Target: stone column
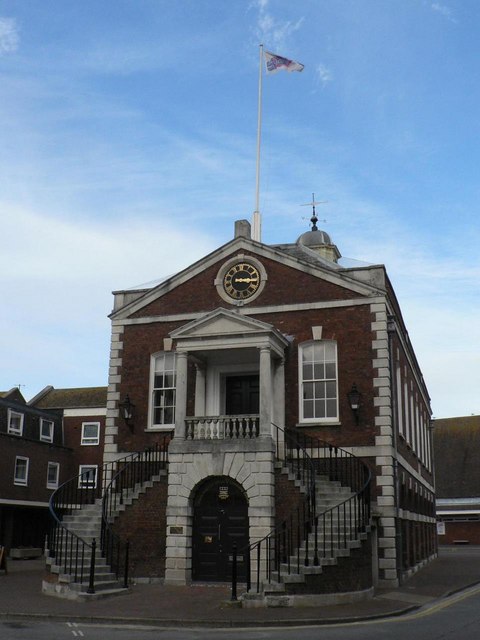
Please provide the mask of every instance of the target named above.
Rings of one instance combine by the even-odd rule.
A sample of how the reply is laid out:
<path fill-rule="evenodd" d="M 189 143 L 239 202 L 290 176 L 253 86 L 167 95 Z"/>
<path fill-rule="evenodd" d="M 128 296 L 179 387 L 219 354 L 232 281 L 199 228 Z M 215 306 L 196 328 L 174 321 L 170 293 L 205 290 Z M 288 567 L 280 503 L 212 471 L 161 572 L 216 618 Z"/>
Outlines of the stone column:
<path fill-rule="evenodd" d="M 206 373 L 205 369 L 202 365 L 196 364 L 195 366 L 196 370 L 195 389 L 195 416 L 205 416 L 206 408 Z"/>
<path fill-rule="evenodd" d="M 285 429 L 285 359 L 281 358 L 276 364 L 274 371 L 273 388 L 273 421 L 281 430 Z M 279 430 L 278 436 L 275 440 L 278 445 L 278 449 L 277 453 L 278 457 L 283 459 L 284 455 L 284 432 Z"/>
<path fill-rule="evenodd" d="M 260 407 L 260 436 L 271 436 L 271 429 L 272 415 L 271 411 L 272 405 L 272 379 L 271 356 L 271 351 L 270 347 L 261 347 L 260 352 L 260 398 L 259 403 Z"/>
<path fill-rule="evenodd" d="M 177 352 L 176 379 L 176 406 L 175 429 L 175 438 L 185 439 L 185 424 L 187 397 L 187 386 L 188 364 L 188 352 Z"/>
<path fill-rule="evenodd" d="M 283 429 L 285 428 L 285 359 L 281 358 L 276 365 L 274 372 L 274 377 L 273 400 L 274 404 L 273 409 L 273 420 L 277 426 Z"/>

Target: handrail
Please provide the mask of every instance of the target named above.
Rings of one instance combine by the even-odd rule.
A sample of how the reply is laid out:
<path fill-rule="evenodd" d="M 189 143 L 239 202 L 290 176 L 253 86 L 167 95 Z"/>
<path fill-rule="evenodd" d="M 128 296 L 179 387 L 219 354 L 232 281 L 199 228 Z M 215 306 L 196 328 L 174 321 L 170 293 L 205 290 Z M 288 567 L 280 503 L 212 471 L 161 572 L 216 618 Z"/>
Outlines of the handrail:
<path fill-rule="evenodd" d="M 89 577 L 89 592 L 94 594 L 95 548 L 99 547 L 102 554 L 113 568 L 118 580 L 122 563 L 125 584 L 128 579 L 128 545 L 120 544 L 111 528 L 110 523 L 104 523 L 105 518 L 109 519 L 113 516 L 115 508 L 122 504 L 127 491 L 133 489 L 129 484 L 132 480 L 144 482 L 147 478 L 146 474 L 154 475 L 153 471 L 158 471 L 158 466 L 153 458 L 158 457 L 163 468 L 168 464 L 168 444 L 170 436 L 165 435 L 161 443 L 142 452 L 133 452 L 114 461 L 106 463 L 94 472 L 90 469 L 66 481 L 51 495 L 49 502 L 49 510 L 53 520 L 48 537 L 48 547 L 49 555 L 63 572 L 72 576 L 74 582 L 82 582 Z M 63 521 L 64 517 L 79 512 L 88 505 L 92 505 L 102 498 L 101 513 L 102 517 L 99 546 L 95 537 L 89 542 L 73 531 L 69 530 Z M 134 470 L 130 474 L 125 473 L 123 481 L 119 482 L 118 477 L 129 468 Z M 104 496 L 115 496 L 107 502 L 109 508 L 105 508 Z"/>
<path fill-rule="evenodd" d="M 69 530 L 62 521 L 63 517 L 89 504 L 94 504 L 99 494 L 99 489 L 102 485 L 98 481 L 99 474 L 97 468 L 92 477 L 93 464 L 91 468 L 66 481 L 51 494 L 49 501 L 49 511 L 53 521 L 48 536 L 48 550 L 50 558 L 55 559 L 56 563 L 64 573 L 72 575 L 75 582 L 83 582 L 88 573 L 87 569 L 90 562 L 89 555 L 93 557 L 92 550 L 96 545 L 88 542 L 74 532 Z M 102 471 L 112 463 L 108 463 L 101 468 L 102 483 L 105 475 Z"/>
<path fill-rule="evenodd" d="M 125 499 L 134 492 L 136 487 L 160 473 L 168 465 L 168 446 L 170 439 L 169 435 L 163 437 L 162 441 L 148 448 L 129 460 L 121 459 L 121 467 L 111 479 L 104 492 L 102 502 L 101 548 L 108 564 L 116 575 L 117 579 L 122 575 L 124 588 L 128 588 L 128 575 L 129 541 L 122 541 L 119 535 L 112 528 L 112 519 L 118 513 L 117 508 L 124 504 Z"/>
<path fill-rule="evenodd" d="M 281 580 L 282 571 L 288 574 L 300 573 L 300 566 L 320 566 L 322 558 L 334 557 L 336 549 L 343 544 L 346 548 L 350 540 L 357 539 L 360 533 L 365 531 L 370 520 L 370 492 L 371 472 L 367 465 L 359 458 L 345 450 L 317 438 L 273 425 L 275 431 L 276 453 L 277 460 L 285 461 L 303 486 L 308 486 L 306 504 L 311 494 L 315 495 L 315 477 L 321 474 L 352 489 L 353 495 L 342 502 L 317 514 L 315 497 L 312 507 L 305 509 L 305 501 L 265 537 L 240 549 L 238 553 L 247 559 L 247 592 L 251 590 L 251 557 L 255 558 L 256 574 L 256 592 L 260 593 L 262 582 L 271 583 L 274 574 Z M 236 584 L 237 566 L 232 568 L 232 600 L 236 599 L 237 588 Z M 304 471 L 313 467 L 313 492 L 309 474 Z M 232 557 L 235 564 L 237 553 L 236 549 Z M 338 529 L 335 537 L 334 525 Z"/>

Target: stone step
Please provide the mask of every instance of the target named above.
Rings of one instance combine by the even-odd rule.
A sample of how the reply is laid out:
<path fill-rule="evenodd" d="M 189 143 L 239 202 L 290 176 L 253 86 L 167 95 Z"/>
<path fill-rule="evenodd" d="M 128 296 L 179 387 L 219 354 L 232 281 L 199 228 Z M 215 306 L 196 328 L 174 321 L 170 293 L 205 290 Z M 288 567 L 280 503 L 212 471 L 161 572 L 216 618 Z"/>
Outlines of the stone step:
<path fill-rule="evenodd" d="M 95 590 L 101 590 L 116 586 L 119 582 L 115 574 L 111 571 L 107 573 L 95 573 L 94 582 Z M 83 582 L 75 582 L 71 576 L 65 576 L 68 579 L 63 580 L 64 576 L 59 575 L 62 582 L 68 582 L 72 590 L 79 591 L 87 591 L 89 584 L 89 575 L 83 577 Z"/>
<path fill-rule="evenodd" d="M 67 568 L 71 569 L 72 573 L 65 573 L 65 561 L 60 565 L 55 564 L 54 560 L 50 565 L 50 572 L 58 575 L 61 582 L 68 583 L 75 580 L 75 575 L 80 576 L 82 572 L 80 565 L 77 569 L 75 574 L 74 563 L 70 566 L 67 562 Z M 100 576 L 105 576 L 110 578 L 112 574 L 110 566 L 104 564 L 99 566 L 96 565 L 95 571 L 95 575 Z M 84 578 L 90 574 L 90 563 L 84 563 L 83 570 L 83 574 Z"/>
<path fill-rule="evenodd" d="M 104 588 L 99 591 L 95 591 L 95 594 L 90 594 L 85 591 L 78 592 L 78 595 L 75 599 L 79 601 L 85 601 L 85 602 L 103 599 L 108 598 L 127 593 L 131 590 L 120 585 L 120 587 L 116 587 Z"/>

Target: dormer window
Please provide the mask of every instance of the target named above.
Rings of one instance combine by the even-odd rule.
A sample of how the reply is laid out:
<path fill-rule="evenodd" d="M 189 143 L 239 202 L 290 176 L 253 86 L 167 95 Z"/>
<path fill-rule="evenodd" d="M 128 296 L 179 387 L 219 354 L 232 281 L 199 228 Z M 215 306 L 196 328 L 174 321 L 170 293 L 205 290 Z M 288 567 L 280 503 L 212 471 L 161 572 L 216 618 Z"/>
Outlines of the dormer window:
<path fill-rule="evenodd" d="M 49 420 L 41 419 L 40 422 L 40 440 L 44 442 L 53 442 L 54 422 Z"/>
<path fill-rule="evenodd" d="M 8 409 L 8 425 L 7 432 L 12 435 L 22 436 L 23 432 L 24 414 Z"/>

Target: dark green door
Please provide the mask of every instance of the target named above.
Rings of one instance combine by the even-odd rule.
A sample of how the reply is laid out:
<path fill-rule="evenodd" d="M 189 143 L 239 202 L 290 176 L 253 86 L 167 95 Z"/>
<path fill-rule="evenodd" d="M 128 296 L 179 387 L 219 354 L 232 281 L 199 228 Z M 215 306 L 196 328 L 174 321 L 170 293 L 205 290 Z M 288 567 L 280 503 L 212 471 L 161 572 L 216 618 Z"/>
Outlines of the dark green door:
<path fill-rule="evenodd" d="M 192 578 L 197 581 L 226 582 L 231 581 L 232 554 L 234 542 L 240 552 L 238 559 L 237 572 L 239 580 L 246 580 L 246 557 L 243 549 L 249 543 L 248 530 L 248 505 L 246 497 L 239 484 L 227 477 L 215 477 L 203 484 L 197 492 L 194 502 Z"/>

